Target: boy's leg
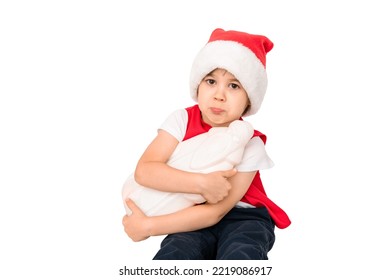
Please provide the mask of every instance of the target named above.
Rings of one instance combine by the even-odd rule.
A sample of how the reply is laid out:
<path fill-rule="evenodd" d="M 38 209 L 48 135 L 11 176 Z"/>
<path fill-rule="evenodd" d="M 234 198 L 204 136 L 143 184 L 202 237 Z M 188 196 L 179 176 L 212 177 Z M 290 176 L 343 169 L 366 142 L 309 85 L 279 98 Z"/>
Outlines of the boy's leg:
<path fill-rule="evenodd" d="M 271 250 L 275 240 L 274 229 L 274 224 L 270 217 L 266 208 L 233 208 L 220 222 L 218 225 L 219 229 L 219 239 L 216 259 L 245 260 L 243 259 L 254 260 L 267 260 L 268 258 L 267 254 Z"/>
<path fill-rule="evenodd" d="M 157 253 L 153 259 L 156 260 L 194 260 L 215 259 L 215 250 L 216 238 L 210 231 L 206 229 L 196 231 L 180 233 L 170 234 L 162 241 L 160 250 Z"/>

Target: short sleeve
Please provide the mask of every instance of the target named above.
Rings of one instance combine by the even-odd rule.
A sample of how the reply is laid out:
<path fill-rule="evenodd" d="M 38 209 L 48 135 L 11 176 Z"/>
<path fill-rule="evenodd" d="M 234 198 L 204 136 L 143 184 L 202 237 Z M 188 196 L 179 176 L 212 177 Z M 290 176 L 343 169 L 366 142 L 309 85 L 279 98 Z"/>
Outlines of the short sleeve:
<path fill-rule="evenodd" d="M 188 120 L 188 114 L 186 110 L 185 109 L 181 109 L 175 111 L 168 116 L 164 122 L 160 125 L 159 129 L 163 130 L 169 133 L 174 137 L 180 142 L 183 140 L 186 133 L 187 126 Z"/>
<path fill-rule="evenodd" d="M 242 160 L 235 168 L 240 172 L 247 172 L 254 171 L 271 168 L 275 165 L 266 152 L 264 142 L 258 137 L 253 137 L 248 143 L 245 148 Z"/>

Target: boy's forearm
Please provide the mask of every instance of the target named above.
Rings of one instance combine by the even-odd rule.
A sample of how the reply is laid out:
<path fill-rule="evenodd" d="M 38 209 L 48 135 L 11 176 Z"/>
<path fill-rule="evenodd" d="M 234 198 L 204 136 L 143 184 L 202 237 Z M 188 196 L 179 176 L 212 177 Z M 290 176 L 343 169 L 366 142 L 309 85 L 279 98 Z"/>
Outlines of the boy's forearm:
<path fill-rule="evenodd" d="M 164 163 L 158 162 L 149 162 L 138 165 L 135 172 L 135 179 L 139 184 L 144 186 L 162 191 L 168 192 L 172 192 L 191 193 L 200 194 L 200 186 L 198 183 L 200 179 L 201 174 L 193 173 L 180 170 L 171 167 Z"/>
<path fill-rule="evenodd" d="M 211 226 L 217 223 L 224 215 L 219 215 L 216 211 L 211 209 L 216 205 L 206 204 L 194 206 L 172 214 L 161 216 L 148 217 L 148 221 L 146 224 L 146 229 L 148 233 L 148 236 L 156 236 L 175 233 L 179 232 L 183 232 L 192 231 Z"/>

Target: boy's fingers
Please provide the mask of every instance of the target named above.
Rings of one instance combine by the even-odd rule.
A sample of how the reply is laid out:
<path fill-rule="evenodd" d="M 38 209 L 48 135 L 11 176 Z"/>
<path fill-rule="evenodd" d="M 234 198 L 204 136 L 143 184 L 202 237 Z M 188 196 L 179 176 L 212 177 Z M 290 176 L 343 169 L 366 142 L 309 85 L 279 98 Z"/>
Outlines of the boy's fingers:
<path fill-rule="evenodd" d="M 130 199 L 128 198 L 125 200 L 126 204 L 130 210 L 134 213 L 136 212 L 140 212 L 143 213 L 142 210 Z"/>
<path fill-rule="evenodd" d="M 136 205 L 131 199 L 127 198 L 125 201 L 127 206 L 134 212 L 134 210 L 137 210 L 138 208 Z"/>
<path fill-rule="evenodd" d="M 223 172 L 223 176 L 226 178 L 229 178 L 233 176 L 237 173 L 237 170 L 235 169 L 230 169 L 232 170 L 228 170 Z"/>

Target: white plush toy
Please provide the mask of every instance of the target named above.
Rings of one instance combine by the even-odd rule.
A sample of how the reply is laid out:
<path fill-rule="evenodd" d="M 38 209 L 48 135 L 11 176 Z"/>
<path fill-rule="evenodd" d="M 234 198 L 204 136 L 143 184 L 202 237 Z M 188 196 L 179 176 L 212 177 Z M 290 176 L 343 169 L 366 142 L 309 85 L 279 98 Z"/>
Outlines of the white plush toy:
<path fill-rule="evenodd" d="M 191 172 L 206 173 L 231 169 L 241 162 L 245 146 L 252 137 L 254 132 L 253 127 L 247 121 L 234 121 L 227 127 L 213 127 L 206 133 L 201 134 L 179 143 L 172 155 L 167 163 L 170 166 L 182 170 Z M 200 195 L 196 194 L 176 193 L 164 192 L 142 186 L 135 181 L 133 172 L 126 181 L 123 187 L 122 192 L 123 199 L 129 198 L 133 200 L 142 211 L 148 216 L 154 216 L 172 213 L 191 206 L 197 204 L 205 202 L 205 199 Z M 131 211 L 124 202 L 127 214 L 131 214 Z M 267 162 L 271 162 L 266 154 L 264 149 L 264 157 Z"/>

